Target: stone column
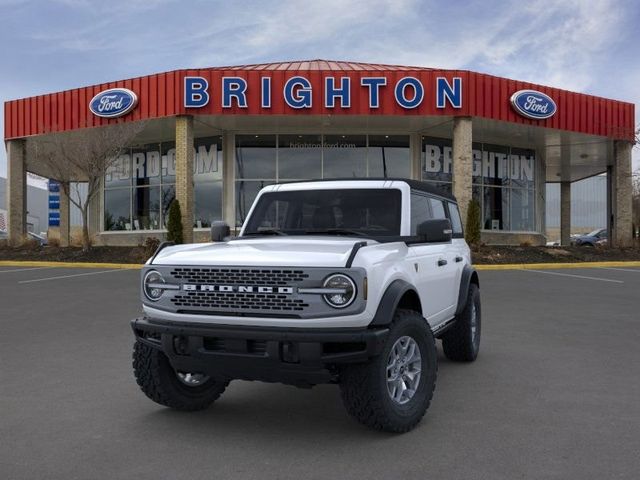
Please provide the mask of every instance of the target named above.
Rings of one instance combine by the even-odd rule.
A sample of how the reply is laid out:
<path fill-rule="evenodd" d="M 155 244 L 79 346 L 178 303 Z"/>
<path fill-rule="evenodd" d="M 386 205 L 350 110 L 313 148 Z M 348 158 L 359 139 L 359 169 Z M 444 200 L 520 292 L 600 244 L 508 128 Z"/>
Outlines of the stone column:
<path fill-rule="evenodd" d="M 614 146 L 615 160 L 613 182 L 614 186 L 613 191 L 614 195 L 613 208 L 614 219 L 613 220 L 613 231 L 609 233 L 609 238 L 612 246 L 621 247 L 629 247 L 632 243 L 632 175 L 631 168 L 633 143 L 625 141 L 616 141 Z"/>
<path fill-rule="evenodd" d="M 182 215 L 183 237 L 184 243 L 193 243 L 194 205 L 194 188 L 193 183 L 194 149 L 193 116 L 176 116 L 175 134 L 176 154 L 176 198 L 179 202 Z"/>
<path fill-rule="evenodd" d="M 472 145 L 472 119 L 469 117 L 455 117 L 453 127 L 453 140 L 452 159 L 453 181 L 453 193 L 457 200 L 462 218 L 463 223 L 466 227 L 468 205 L 472 198 L 472 178 L 473 168 Z"/>
<path fill-rule="evenodd" d="M 571 182 L 567 181 L 560 182 L 560 245 L 566 246 L 570 245 L 571 223 Z"/>
<path fill-rule="evenodd" d="M 24 139 L 7 141 L 7 182 L 6 197 L 8 240 L 10 245 L 15 246 L 19 245 L 24 241 L 26 233 L 26 211 L 27 197 L 26 164 L 25 153 L 26 147 Z"/>
<path fill-rule="evenodd" d="M 68 247 L 70 243 L 70 205 L 69 196 L 65 193 L 65 189 L 61 184 L 59 193 L 60 201 L 60 216 L 59 237 L 60 247 Z M 71 188 L 67 183 L 66 188 Z"/>

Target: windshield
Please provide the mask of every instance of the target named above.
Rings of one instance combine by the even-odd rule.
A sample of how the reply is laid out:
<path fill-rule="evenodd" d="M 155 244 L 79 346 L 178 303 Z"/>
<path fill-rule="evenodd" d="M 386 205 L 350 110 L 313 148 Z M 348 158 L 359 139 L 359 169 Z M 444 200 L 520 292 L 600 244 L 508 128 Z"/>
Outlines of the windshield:
<path fill-rule="evenodd" d="M 587 236 L 588 236 L 592 237 L 597 236 L 602 233 L 604 233 L 602 229 L 597 229 L 587 234 Z"/>
<path fill-rule="evenodd" d="M 293 191 L 266 193 L 260 197 L 253 212 L 247 222 L 244 235 L 295 235 L 318 234 L 368 236 L 374 237 L 395 236 L 400 235 L 401 203 L 401 191 L 396 189 L 337 189 L 335 190 L 317 190 Z"/>

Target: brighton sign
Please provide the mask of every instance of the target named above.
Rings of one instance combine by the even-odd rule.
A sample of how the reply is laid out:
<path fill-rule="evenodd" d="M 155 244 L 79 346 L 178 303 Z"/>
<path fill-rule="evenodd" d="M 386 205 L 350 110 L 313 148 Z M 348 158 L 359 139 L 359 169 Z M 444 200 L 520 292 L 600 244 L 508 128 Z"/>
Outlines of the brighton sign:
<path fill-rule="evenodd" d="M 425 97 L 425 86 L 420 79 L 410 76 L 405 76 L 393 81 L 383 76 L 377 77 L 367 76 L 353 82 L 351 77 L 345 76 L 340 77 L 328 76 L 323 78 L 321 87 L 324 107 L 328 109 L 338 108 L 350 109 L 353 95 L 359 96 L 363 90 L 367 98 L 369 108 L 376 109 L 380 107 L 383 95 L 392 95 L 396 104 L 405 109 L 415 109 L 421 105 Z M 293 76 L 285 81 L 281 91 L 272 88 L 272 77 L 260 77 L 259 99 L 261 108 L 268 109 L 272 107 L 272 99 L 276 94 L 291 109 L 311 109 L 313 105 L 313 84 L 306 76 Z M 220 89 L 220 106 L 224 109 L 235 107 L 247 108 L 249 100 L 249 84 L 245 78 L 236 76 L 226 76 L 221 78 Z M 447 107 L 462 108 L 462 77 L 454 77 L 450 80 L 444 77 L 438 77 L 434 80 L 436 108 L 443 109 Z M 209 104 L 213 94 L 207 79 L 199 76 L 185 76 L 184 81 L 184 90 L 183 105 L 187 108 L 202 108 Z"/>
<path fill-rule="evenodd" d="M 101 92 L 93 97 L 89 104 L 89 108 L 94 115 L 105 118 L 114 118 L 124 116 L 136 107 L 138 100 L 137 95 L 131 90 L 123 88 L 112 88 Z"/>
<path fill-rule="evenodd" d="M 550 96 L 535 90 L 521 90 L 514 93 L 511 97 L 511 103 L 515 111 L 521 115 L 527 118 L 539 120 L 547 119 L 553 116 L 557 112 L 557 107 L 554 101 Z"/>

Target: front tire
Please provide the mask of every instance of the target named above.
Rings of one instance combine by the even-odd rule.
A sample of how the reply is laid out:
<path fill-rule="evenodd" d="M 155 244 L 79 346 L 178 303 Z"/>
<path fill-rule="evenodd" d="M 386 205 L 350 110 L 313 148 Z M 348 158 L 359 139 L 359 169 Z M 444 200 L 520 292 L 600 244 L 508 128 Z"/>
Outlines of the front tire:
<path fill-rule="evenodd" d="M 479 350 L 481 330 L 481 313 L 480 294 L 478 286 L 472 283 L 469 287 L 467 299 L 464 310 L 456 317 L 455 323 L 442 337 L 442 344 L 444 353 L 447 358 L 453 361 L 468 362 L 474 361 L 477 357 Z"/>
<path fill-rule="evenodd" d="M 341 370 L 340 385 L 343 402 L 349 414 L 362 424 L 375 429 L 397 433 L 404 433 L 414 428 L 426 413 L 433 395 L 437 373 L 437 357 L 434 337 L 426 320 L 417 312 L 406 310 L 397 310 L 387 339 L 380 355 L 372 359 L 369 363 L 346 366 Z"/>
<path fill-rule="evenodd" d="M 157 403 L 177 410 L 188 411 L 194 411 L 208 408 L 224 391 L 229 382 L 226 380 L 214 379 L 200 374 L 177 372 L 172 367 L 164 353 L 136 340 L 133 353 L 133 367 L 136 380 L 141 389 L 147 397 Z"/>

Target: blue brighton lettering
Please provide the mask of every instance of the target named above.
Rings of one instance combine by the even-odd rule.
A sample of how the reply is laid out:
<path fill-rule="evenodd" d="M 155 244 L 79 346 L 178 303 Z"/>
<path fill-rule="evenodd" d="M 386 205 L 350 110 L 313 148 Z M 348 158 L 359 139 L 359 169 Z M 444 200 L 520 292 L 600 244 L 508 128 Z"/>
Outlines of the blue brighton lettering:
<path fill-rule="evenodd" d="M 413 77 L 403 77 L 396 83 L 395 90 L 395 98 L 398 104 L 404 108 L 409 109 L 418 107 L 422 102 L 424 95 L 424 89 L 422 83 L 417 79 Z M 407 98 L 406 93 L 406 88 L 411 86 L 414 91 L 414 95 L 412 99 Z"/>
<path fill-rule="evenodd" d="M 262 77 L 261 82 L 262 91 L 261 94 L 261 104 L 262 108 L 271 108 L 271 77 Z"/>
<path fill-rule="evenodd" d="M 451 86 L 446 78 L 442 77 L 438 77 L 436 80 L 436 104 L 437 108 L 445 108 L 447 100 L 453 108 L 462 108 L 462 77 L 453 77 L 453 86 Z"/>
<path fill-rule="evenodd" d="M 386 86 L 387 82 L 386 77 L 362 77 L 361 80 L 361 86 L 368 88 L 369 92 L 369 108 L 379 108 L 380 103 L 379 100 L 379 91 L 381 86 Z"/>
<path fill-rule="evenodd" d="M 298 109 L 305 108 L 312 108 L 312 89 L 309 80 L 304 77 L 298 76 L 294 76 L 287 81 L 284 86 L 283 91 L 285 102 L 292 108 Z"/>
<path fill-rule="evenodd" d="M 188 108 L 197 108 L 206 106 L 209 102 L 208 83 L 206 79 L 202 77 L 184 77 L 184 106 Z"/>
<path fill-rule="evenodd" d="M 246 94 L 247 84 L 246 80 L 240 77 L 222 77 L 222 108 L 228 108 L 232 107 L 232 99 L 235 98 L 237 102 L 238 107 L 242 108 L 246 108 L 247 106 Z"/>
<path fill-rule="evenodd" d="M 335 88 L 335 81 L 334 77 L 325 77 L 325 108 L 335 108 L 335 99 L 340 98 L 342 108 L 350 108 L 350 77 L 342 77 L 340 80 L 341 88 Z"/>

